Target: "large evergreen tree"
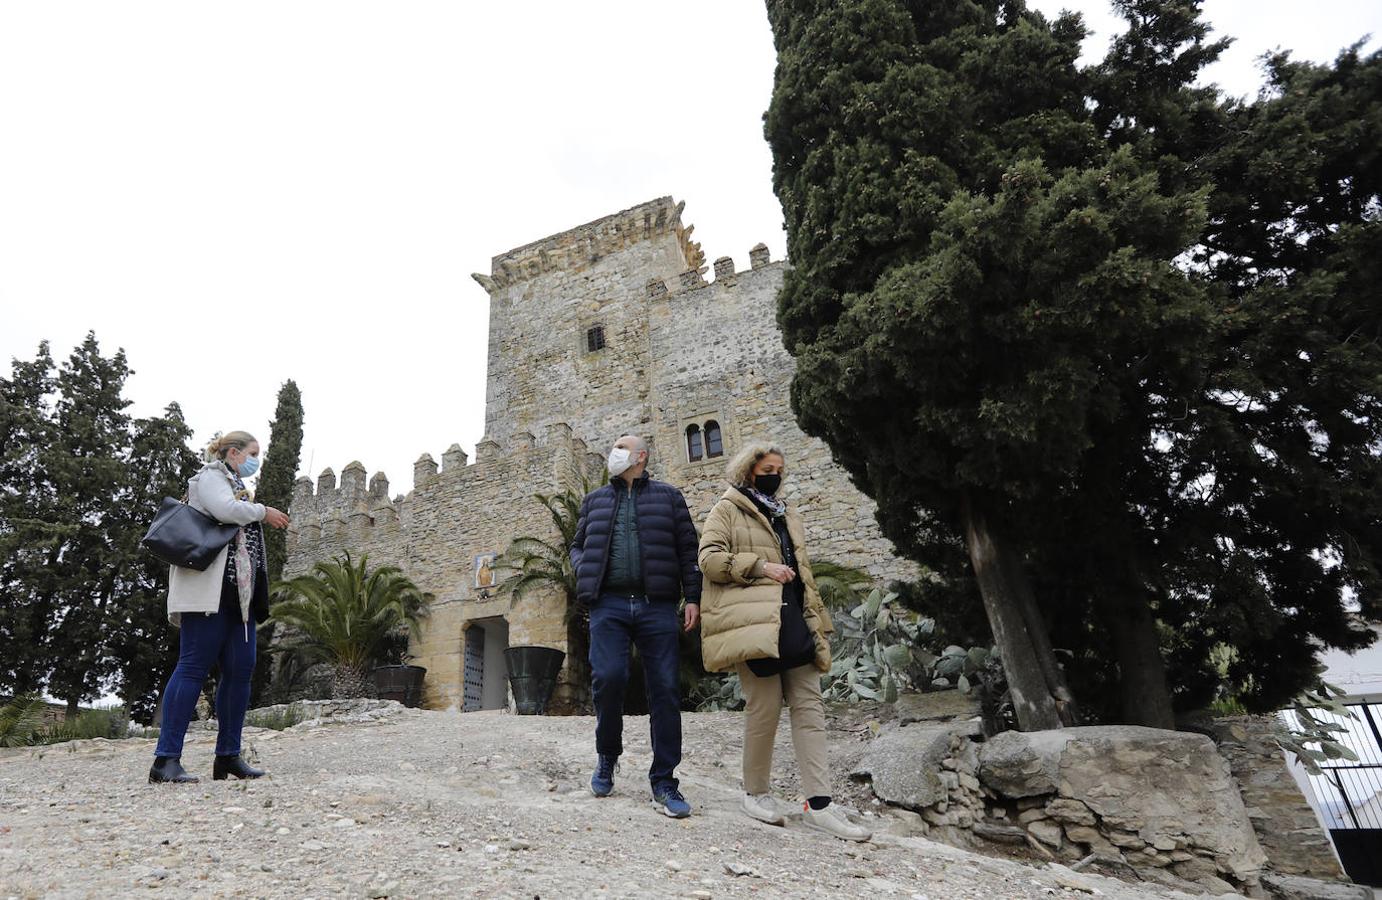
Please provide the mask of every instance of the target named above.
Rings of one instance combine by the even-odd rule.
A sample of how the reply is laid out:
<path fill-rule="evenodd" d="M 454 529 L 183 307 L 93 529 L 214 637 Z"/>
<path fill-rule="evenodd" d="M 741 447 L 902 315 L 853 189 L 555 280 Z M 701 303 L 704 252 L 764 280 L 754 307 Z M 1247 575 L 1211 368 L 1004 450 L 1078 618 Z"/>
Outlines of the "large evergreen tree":
<path fill-rule="evenodd" d="M 57 368 L 45 343 L 32 362 L 14 360 L 10 378 L 0 379 L 0 613 L 0 691 L 43 690 L 67 702 L 69 709 L 101 695 L 113 678 L 127 700 L 146 697 L 166 675 L 172 643 L 163 613 L 166 594 L 166 568 L 155 563 L 138 544 L 164 493 L 180 496 L 196 462 L 186 445 L 188 431 L 175 404 L 163 416 L 131 421 L 122 389 L 130 372 L 123 351 L 104 357 L 93 333 Z"/>
<path fill-rule="evenodd" d="M 1311 202 L 1309 171 L 1282 195 L 1278 218 L 1262 217 L 1264 197 L 1243 196 L 1232 165 L 1292 165 L 1272 157 L 1273 135 L 1303 113 L 1274 108 L 1289 92 L 1246 108 L 1224 103 L 1192 80 L 1225 46 L 1207 42 L 1196 4 L 1148 0 L 1118 3 L 1131 24 L 1102 65 L 1081 71 L 1075 64 L 1083 28 L 1073 15 L 1050 22 L 1017 0 L 769 0 L 780 63 L 767 128 L 793 263 L 780 298 L 779 322 L 798 363 L 792 402 L 803 427 L 828 441 L 859 486 L 879 502 L 879 522 L 901 550 L 981 594 L 1026 729 L 1069 721 L 1069 699 L 1047 635 L 1078 652 L 1096 716 L 1163 726 L 1173 724 L 1163 656 L 1170 651 L 1180 674 L 1203 673 L 1216 646 L 1234 648 L 1234 688 L 1265 706 L 1307 682 L 1312 641 L 1357 647 L 1364 633 L 1349 627 L 1339 588 L 1350 587 L 1372 612 L 1376 448 L 1374 315 L 1357 290 L 1361 248 L 1376 247 L 1376 155 L 1340 127 L 1326 154 L 1305 138 L 1297 168 L 1320 155 L 1355 205 L 1337 204 L 1319 239 L 1361 228 L 1351 252 L 1320 250 L 1296 271 L 1252 268 L 1268 239 L 1297 248 L 1299 210 Z M 1352 94 L 1331 83 L 1317 117 L 1376 117 L 1375 62 L 1355 59 Z M 1295 338 L 1313 308 L 1344 319 Z M 1246 242 L 1236 256 L 1214 242 L 1230 230 Z M 1308 476 L 1311 515 L 1291 515 Z"/>
<path fill-rule="evenodd" d="M 201 466 L 200 458 L 188 446 L 193 433 L 186 423 L 178 403 L 168 405 L 163 416 L 134 420 L 132 431 L 126 496 L 114 511 L 118 521 L 112 523 L 112 536 L 120 541 L 123 561 L 119 575 L 120 593 L 108 619 L 109 647 L 114 669 L 114 690 L 122 698 L 131 720 L 151 723 L 161 692 L 178 658 L 178 636 L 167 620 L 168 567 L 140 547 L 140 541 L 165 496 L 183 497 L 189 480 Z"/>
<path fill-rule="evenodd" d="M 10 379 L 0 378 L 0 689 L 17 695 L 37 691 L 46 684 L 49 625 L 53 617 L 53 597 L 45 582 L 47 569 L 58 553 L 55 506 L 57 490 L 44 465 L 42 449 L 54 441 L 50 399 L 55 387 L 55 367 L 47 342 L 41 344 L 33 361 L 14 360 Z"/>
<path fill-rule="evenodd" d="M 300 460 L 302 440 L 303 414 L 301 391 L 291 378 L 280 387 L 274 418 L 270 425 L 269 442 L 264 454 L 263 473 L 259 478 L 256 490 L 256 501 L 276 508 L 290 515 L 294 483 Z M 252 681 L 251 705 L 259 705 L 270 681 L 273 667 L 269 664 L 276 626 L 271 620 L 257 631 L 257 651 L 261 664 L 256 667 Z M 286 533 L 281 529 L 264 528 L 269 581 L 272 585 L 280 579 L 286 559 Z"/>

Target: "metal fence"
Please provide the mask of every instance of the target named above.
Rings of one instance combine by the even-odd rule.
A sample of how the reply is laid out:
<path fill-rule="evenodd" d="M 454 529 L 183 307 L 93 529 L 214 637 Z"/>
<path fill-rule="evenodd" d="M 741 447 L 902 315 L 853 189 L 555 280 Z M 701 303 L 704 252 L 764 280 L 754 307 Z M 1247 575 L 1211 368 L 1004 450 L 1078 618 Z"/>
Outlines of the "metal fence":
<path fill-rule="evenodd" d="M 1382 703 L 1346 703 L 1350 717 L 1315 711 L 1314 715 L 1343 726 L 1345 730 L 1338 732 L 1335 740 L 1353 752 L 1357 759 L 1328 760 L 1320 763 L 1321 774 L 1308 776 L 1326 826 L 1346 872 L 1357 883 L 1382 887 Z M 1296 725 L 1294 713 L 1283 713 L 1288 725 Z"/>
<path fill-rule="evenodd" d="M 1353 718 L 1318 712 L 1314 714 L 1343 726 L 1346 730 L 1338 733 L 1337 741 L 1354 752 L 1358 761 L 1343 759 L 1321 762 L 1322 775 L 1310 777 L 1329 829 L 1382 829 L 1382 703 L 1358 703 L 1346 705 Z"/>

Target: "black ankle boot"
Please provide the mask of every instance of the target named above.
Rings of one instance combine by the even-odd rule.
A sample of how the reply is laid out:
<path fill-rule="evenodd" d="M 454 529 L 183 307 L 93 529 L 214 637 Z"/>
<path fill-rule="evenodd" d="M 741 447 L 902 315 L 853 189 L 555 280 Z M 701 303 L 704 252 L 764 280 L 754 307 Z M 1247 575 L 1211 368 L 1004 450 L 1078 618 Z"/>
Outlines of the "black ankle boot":
<path fill-rule="evenodd" d="M 148 783 L 199 783 L 199 778 L 187 772 L 180 763 L 180 757 L 156 757 L 154 763 L 149 772 Z"/>
<path fill-rule="evenodd" d="M 266 773 L 262 770 L 255 769 L 249 766 L 240 755 L 230 756 L 215 756 L 213 770 L 213 780 L 225 780 L 229 775 L 239 779 L 251 779 L 263 777 Z"/>

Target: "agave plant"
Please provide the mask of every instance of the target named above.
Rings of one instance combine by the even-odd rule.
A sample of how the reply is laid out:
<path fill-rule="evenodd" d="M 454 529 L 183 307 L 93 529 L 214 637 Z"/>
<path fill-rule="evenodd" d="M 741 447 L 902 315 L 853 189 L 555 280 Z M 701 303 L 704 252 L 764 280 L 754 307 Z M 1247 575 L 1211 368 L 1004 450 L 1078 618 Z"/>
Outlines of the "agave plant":
<path fill-rule="evenodd" d="M 992 651 L 986 648 L 950 646 L 937 655 L 927 645 L 935 630 L 935 621 L 906 609 L 896 602 L 898 594 L 874 588 L 866 598 L 844 614 L 838 613 L 833 617 L 836 628 L 833 664 L 823 687 L 824 695 L 831 700 L 854 702 L 862 700 L 895 701 L 900 690 L 953 687 L 968 692 L 990 664 Z"/>
<path fill-rule="evenodd" d="M 378 663 L 392 633 L 403 627 L 415 635 L 428 613 L 429 598 L 395 566 L 382 566 L 369 570 L 367 555 L 356 560 L 348 552 L 329 561 L 318 562 L 309 574 L 275 584 L 271 617 L 298 631 L 301 648 L 314 658 L 329 662 L 333 668 L 332 696 L 336 699 L 369 696 L 369 670 Z"/>

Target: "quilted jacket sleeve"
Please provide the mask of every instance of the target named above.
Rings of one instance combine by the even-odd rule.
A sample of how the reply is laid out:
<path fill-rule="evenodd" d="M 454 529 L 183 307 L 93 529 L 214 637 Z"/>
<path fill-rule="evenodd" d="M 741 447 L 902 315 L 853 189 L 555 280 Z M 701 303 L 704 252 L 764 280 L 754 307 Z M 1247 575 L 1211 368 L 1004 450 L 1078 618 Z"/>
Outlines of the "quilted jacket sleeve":
<path fill-rule="evenodd" d="M 754 581 L 756 571 L 761 572 L 761 559 L 756 553 L 736 552 L 733 543 L 733 524 L 734 504 L 722 500 L 715 505 L 706 521 L 699 548 L 699 562 L 706 578 L 715 583 L 747 585 Z"/>
<path fill-rule="evenodd" d="M 702 575 L 698 562 L 698 537 L 690 512 L 683 495 L 677 490 L 673 503 L 673 514 L 677 552 L 681 573 L 682 591 L 687 603 L 699 604 L 702 590 Z"/>
<path fill-rule="evenodd" d="M 572 565 L 573 571 L 579 572 L 584 551 L 588 521 L 588 513 L 590 501 L 590 495 L 588 495 L 583 499 L 579 510 L 577 527 L 571 544 L 569 548 L 569 554 Z"/>

